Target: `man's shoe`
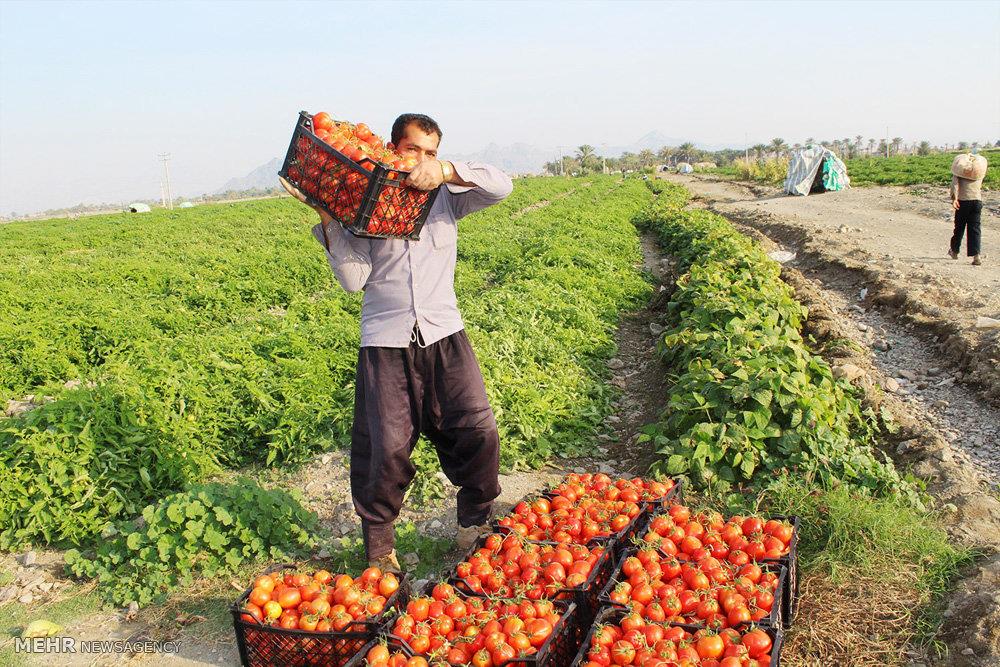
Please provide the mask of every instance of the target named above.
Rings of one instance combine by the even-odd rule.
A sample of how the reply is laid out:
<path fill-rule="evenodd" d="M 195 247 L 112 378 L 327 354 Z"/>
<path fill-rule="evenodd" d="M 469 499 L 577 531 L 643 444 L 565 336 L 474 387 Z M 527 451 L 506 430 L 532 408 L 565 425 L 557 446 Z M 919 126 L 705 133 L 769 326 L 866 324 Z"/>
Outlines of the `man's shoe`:
<path fill-rule="evenodd" d="M 977 255 L 973 257 L 972 265 L 978 266 L 982 264 L 981 260 L 979 255 Z"/>
<path fill-rule="evenodd" d="M 369 567 L 376 567 L 385 572 L 390 572 L 397 575 L 401 575 L 402 571 L 394 549 L 387 554 L 378 558 L 369 561 Z"/>
<path fill-rule="evenodd" d="M 950 250 L 949 249 L 948 254 L 952 260 L 957 260 L 958 258 L 958 252 Z"/>
<path fill-rule="evenodd" d="M 476 525 L 465 527 L 459 525 L 456 537 L 456 544 L 461 551 L 466 551 L 472 548 L 480 536 L 492 532 L 488 523 L 481 525 Z"/>

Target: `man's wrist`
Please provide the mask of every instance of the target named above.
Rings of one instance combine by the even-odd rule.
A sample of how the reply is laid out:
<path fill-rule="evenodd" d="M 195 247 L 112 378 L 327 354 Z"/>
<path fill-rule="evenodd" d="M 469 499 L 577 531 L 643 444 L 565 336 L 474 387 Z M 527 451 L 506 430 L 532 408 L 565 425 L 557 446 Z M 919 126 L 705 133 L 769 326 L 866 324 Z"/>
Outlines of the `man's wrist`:
<path fill-rule="evenodd" d="M 442 171 L 443 181 L 446 183 L 450 182 L 453 178 L 455 174 L 455 170 L 453 165 L 447 161 L 439 161 Z"/>

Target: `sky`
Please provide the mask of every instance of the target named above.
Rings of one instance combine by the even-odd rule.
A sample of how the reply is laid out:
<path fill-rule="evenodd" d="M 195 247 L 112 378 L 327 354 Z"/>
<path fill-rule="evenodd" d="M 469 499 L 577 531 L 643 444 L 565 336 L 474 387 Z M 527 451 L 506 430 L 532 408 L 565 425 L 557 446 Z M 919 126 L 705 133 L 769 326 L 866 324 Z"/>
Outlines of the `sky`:
<path fill-rule="evenodd" d="M 444 130 L 441 154 L 473 152 L 489 144 L 578 145 L 628 145 L 651 130 L 705 144 L 743 145 L 785 140 L 896 136 L 939 144 L 1000 139 L 1000 2 L 573 2 L 351 3 L 305 2 L 0 2 L 0 213 L 6 215 L 90 203 L 159 197 L 161 167 L 156 154 L 169 153 L 174 195 L 208 192 L 284 153 L 299 110 L 327 110 L 338 118 L 366 122 L 385 136 L 398 113 L 416 110 L 434 116 Z"/>

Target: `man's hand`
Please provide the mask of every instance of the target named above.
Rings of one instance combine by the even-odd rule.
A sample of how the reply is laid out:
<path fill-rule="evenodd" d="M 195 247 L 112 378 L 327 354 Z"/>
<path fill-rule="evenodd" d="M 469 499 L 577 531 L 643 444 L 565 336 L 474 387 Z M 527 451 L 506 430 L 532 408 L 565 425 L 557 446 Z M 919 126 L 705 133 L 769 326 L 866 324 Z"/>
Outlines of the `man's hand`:
<path fill-rule="evenodd" d="M 957 212 L 960 208 L 960 203 L 958 199 L 954 199 L 952 203 L 953 203 L 953 207 Z"/>
<path fill-rule="evenodd" d="M 313 208 L 319 215 L 325 231 L 327 225 L 329 225 L 334 219 L 319 207 L 310 205 L 307 200 L 304 194 L 284 178 L 279 176 L 279 181 L 286 191 L 295 198 Z"/>
<path fill-rule="evenodd" d="M 437 160 L 427 160 L 418 164 L 410 173 L 405 181 L 405 185 L 420 190 L 428 191 L 438 188 L 444 181 L 444 173 L 441 162 Z"/>

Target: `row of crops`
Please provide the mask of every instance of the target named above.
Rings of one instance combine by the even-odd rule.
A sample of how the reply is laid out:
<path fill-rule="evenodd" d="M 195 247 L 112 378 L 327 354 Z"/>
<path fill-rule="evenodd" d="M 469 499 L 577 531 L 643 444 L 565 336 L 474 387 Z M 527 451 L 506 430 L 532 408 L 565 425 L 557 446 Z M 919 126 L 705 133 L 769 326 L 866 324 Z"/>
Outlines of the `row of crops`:
<path fill-rule="evenodd" d="M 130 520 L 147 504 L 228 469 L 301 462 L 317 451 L 347 445 L 350 424 L 361 298 L 340 291 L 307 229 L 315 214 L 289 200 L 269 200 L 228 207 L 209 207 L 137 217 L 115 216 L 3 226 L 0 237 L 0 402 L 35 395 L 42 406 L 0 424 L 0 546 L 11 548 L 33 542 L 64 546 L 87 545 L 112 522 Z M 510 468 L 538 465 L 556 453 L 577 453 L 609 409 L 611 396 L 601 381 L 601 360 L 614 353 L 613 333 L 619 313 L 639 302 L 650 288 L 633 267 L 642 258 L 631 219 L 650 196 L 639 182 L 540 179 L 521 181 L 508 201 L 464 220 L 456 288 L 469 334 L 476 348 L 504 443 L 503 464 Z M 526 210 L 543 199 L 550 204 Z"/>

